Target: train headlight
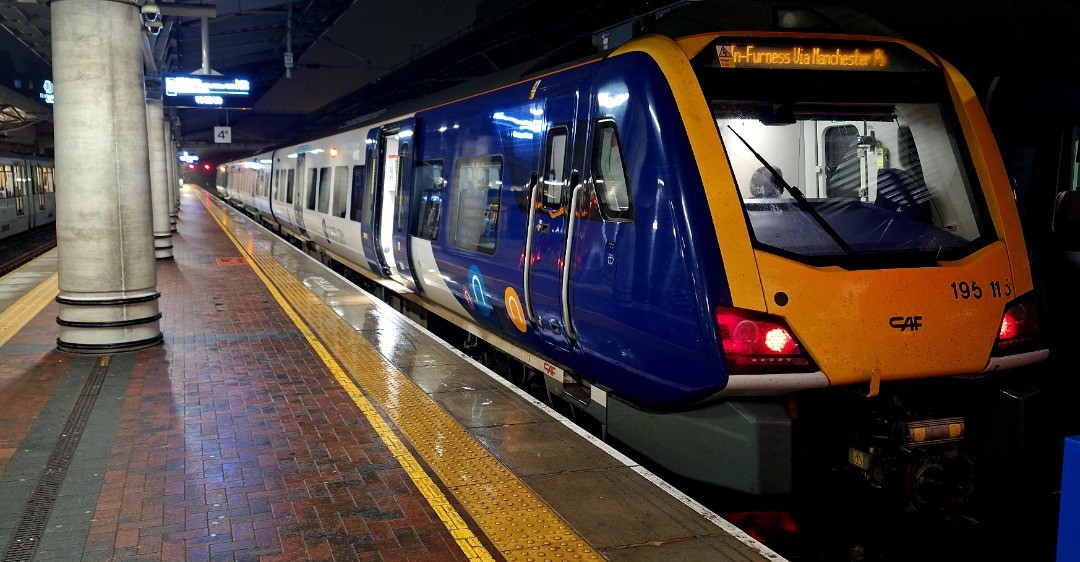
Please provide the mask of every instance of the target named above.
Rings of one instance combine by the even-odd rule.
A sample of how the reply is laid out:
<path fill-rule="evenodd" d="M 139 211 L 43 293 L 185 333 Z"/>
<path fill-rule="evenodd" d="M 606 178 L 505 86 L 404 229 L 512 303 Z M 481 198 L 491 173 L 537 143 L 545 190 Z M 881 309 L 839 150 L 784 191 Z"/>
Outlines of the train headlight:
<path fill-rule="evenodd" d="M 817 370 L 805 352 L 782 318 L 746 310 L 727 307 L 717 307 L 716 314 L 723 349 L 729 374 L 807 371 Z"/>
<path fill-rule="evenodd" d="M 1038 303 L 1031 293 L 1012 302 L 1007 306 L 1003 315 L 993 353 L 994 357 L 1012 354 L 1030 350 L 1034 346 L 1040 343 Z"/>

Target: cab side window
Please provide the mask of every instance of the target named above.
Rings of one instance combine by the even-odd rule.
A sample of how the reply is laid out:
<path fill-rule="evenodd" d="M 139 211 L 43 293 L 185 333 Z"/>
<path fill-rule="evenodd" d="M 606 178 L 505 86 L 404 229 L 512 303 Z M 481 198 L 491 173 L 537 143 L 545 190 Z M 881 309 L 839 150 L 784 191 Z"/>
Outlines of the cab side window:
<path fill-rule="evenodd" d="M 592 156 L 593 182 L 602 218 L 607 221 L 628 222 L 634 220 L 634 215 L 630 188 L 625 170 L 619 137 L 613 120 L 602 120 L 597 123 Z"/>
<path fill-rule="evenodd" d="M 549 129 L 547 141 L 545 165 L 541 182 L 540 204 L 543 209 L 549 211 L 557 211 L 563 206 L 563 194 L 569 174 L 567 154 L 568 140 L 568 126 L 559 126 Z"/>

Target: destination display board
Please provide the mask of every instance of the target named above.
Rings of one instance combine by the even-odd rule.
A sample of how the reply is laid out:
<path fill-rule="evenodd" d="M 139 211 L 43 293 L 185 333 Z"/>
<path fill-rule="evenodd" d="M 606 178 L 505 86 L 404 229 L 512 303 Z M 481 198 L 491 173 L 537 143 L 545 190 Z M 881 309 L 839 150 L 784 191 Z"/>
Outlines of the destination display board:
<path fill-rule="evenodd" d="M 174 75 L 163 77 L 163 102 L 165 106 L 182 107 L 214 107 L 243 108 L 249 105 L 250 81 L 245 79 L 221 76 Z"/>

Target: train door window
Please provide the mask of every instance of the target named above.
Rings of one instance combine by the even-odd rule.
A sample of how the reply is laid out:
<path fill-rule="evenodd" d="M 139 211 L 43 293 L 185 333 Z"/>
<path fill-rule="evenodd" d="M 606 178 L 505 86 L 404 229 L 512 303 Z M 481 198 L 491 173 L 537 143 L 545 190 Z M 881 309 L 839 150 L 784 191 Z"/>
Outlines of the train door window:
<path fill-rule="evenodd" d="M 334 170 L 332 206 L 331 213 L 334 217 L 345 218 L 346 214 L 348 192 L 349 174 L 347 166 L 336 166 Z"/>
<path fill-rule="evenodd" d="M 542 183 L 541 202 L 542 208 L 549 211 L 559 210 L 563 204 L 563 193 L 569 173 L 569 161 L 567 157 L 568 141 L 568 127 L 564 126 L 550 128 L 548 135 L 544 171 Z"/>
<path fill-rule="evenodd" d="M 407 143 L 400 144 L 400 151 L 395 165 L 399 168 L 396 180 L 397 183 L 395 197 L 395 231 L 401 232 L 404 230 L 407 207 L 405 183 L 407 176 L 406 170 L 401 170 L 402 164 L 409 162 L 411 144 Z"/>
<path fill-rule="evenodd" d="M 256 171 L 257 179 L 258 194 L 260 197 L 264 197 L 268 196 L 269 190 L 268 192 L 267 173 L 263 170 Z"/>
<path fill-rule="evenodd" d="M 46 209 L 46 199 L 45 195 L 46 191 L 46 185 L 45 168 L 34 166 L 34 189 L 39 210 L 43 210 Z"/>
<path fill-rule="evenodd" d="M 352 167 L 351 190 L 351 201 L 350 220 L 359 222 L 361 217 L 365 175 L 365 166 L 361 165 L 355 165 Z"/>
<path fill-rule="evenodd" d="M 633 212 L 630 189 L 628 183 L 619 139 L 614 121 L 601 119 L 597 124 L 594 142 L 592 164 L 596 194 L 600 204 L 600 211 L 603 219 L 613 221 L 633 221 Z"/>
<path fill-rule="evenodd" d="M 324 167 L 320 169 L 319 178 L 318 201 L 318 212 L 325 214 L 329 212 L 329 201 L 331 189 L 331 179 L 330 168 Z"/>
<path fill-rule="evenodd" d="M 458 159 L 455 165 L 453 180 L 451 186 L 451 242 L 458 247 L 487 254 L 494 254 L 496 245 L 499 209 L 501 196 L 503 163 L 500 156 L 483 157 Z"/>
<path fill-rule="evenodd" d="M 411 231 L 412 235 L 429 240 L 437 240 L 441 218 L 442 202 L 444 195 L 443 190 L 445 183 L 443 176 L 443 161 L 424 161 L 417 165 L 414 176 L 414 183 L 416 192 L 417 210 Z"/>
<path fill-rule="evenodd" d="M 50 194 L 55 192 L 54 175 L 53 169 L 48 167 L 40 167 L 39 171 L 41 179 L 41 189 L 43 193 Z"/>
<path fill-rule="evenodd" d="M 316 193 L 318 185 L 319 171 L 316 167 L 310 170 L 310 181 L 308 182 L 306 203 L 305 207 L 310 210 L 315 210 L 316 206 Z"/>
<path fill-rule="evenodd" d="M 294 198 L 294 186 L 295 170 L 289 169 L 291 170 L 287 170 L 286 181 L 286 198 L 285 203 L 292 205 Z"/>
<path fill-rule="evenodd" d="M 860 135 L 858 130 L 853 124 L 827 127 L 823 133 L 823 158 L 825 165 L 825 179 L 828 196 L 838 196 L 843 195 L 858 196 L 858 179 L 853 175 L 858 173 L 857 162 L 857 146 Z"/>
<path fill-rule="evenodd" d="M 366 180 L 366 185 L 364 186 L 363 209 L 363 213 L 362 222 L 366 224 L 372 224 L 375 210 L 375 191 L 377 184 L 377 171 L 379 166 L 373 163 L 368 170 Z"/>
<path fill-rule="evenodd" d="M 14 180 L 12 167 L 7 165 L 0 165 L 0 198 L 11 198 L 14 194 Z"/>
<path fill-rule="evenodd" d="M 16 211 L 16 215 L 24 215 L 26 210 L 26 200 L 28 189 L 28 177 L 22 165 L 16 165 L 14 168 L 14 180 Z"/>

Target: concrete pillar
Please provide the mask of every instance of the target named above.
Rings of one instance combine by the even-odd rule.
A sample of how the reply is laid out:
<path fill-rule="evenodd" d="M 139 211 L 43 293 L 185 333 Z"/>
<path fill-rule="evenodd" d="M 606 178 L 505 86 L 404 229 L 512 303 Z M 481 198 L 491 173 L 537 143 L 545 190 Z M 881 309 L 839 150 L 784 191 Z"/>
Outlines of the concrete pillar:
<path fill-rule="evenodd" d="M 159 344 L 164 340 L 160 328 L 153 237 L 146 117 L 144 98 L 140 11 L 134 4 L 108 0 L 55 0 L 50 4 L 55 102 L 54 109 L 57 249 L 59 281 L 59 350 L 83 353 L 110 353 L 134 350 Z"/>
<path fill-rule="evenodd" d="M 173 207 L 173 196 L 169 184 L 166 157 L 166 144 L 164 132 L 164 116 L 162 99 L 147 99 L 146 109 L 148 132 L 150 181 L 152 200 L 152 218 L 154 241 L 154 255 L 157 260 L 173 259 L 170 213 Z"/>
<path fill-rule="evenodd" d="M 171 121 L 167 118 L 164 123 L 166 143 L 167 143 L 166 160 L 168 164 L 169 178 L 169 191 L 171 196 L 170 213 L 170 228 L 172 232 L 177 232 L 177 221 L 180 199 L 179 171 L 176 146 L 172 129 Z"/>

